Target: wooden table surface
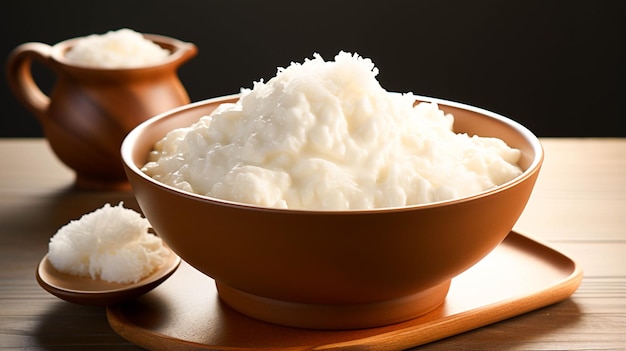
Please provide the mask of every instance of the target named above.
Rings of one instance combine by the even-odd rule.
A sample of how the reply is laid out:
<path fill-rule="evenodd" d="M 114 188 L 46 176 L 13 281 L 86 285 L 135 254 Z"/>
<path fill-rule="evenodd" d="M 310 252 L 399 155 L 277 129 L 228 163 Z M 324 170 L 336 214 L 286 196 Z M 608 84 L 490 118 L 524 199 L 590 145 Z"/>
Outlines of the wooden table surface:
<path fill-rule="evenodd" d="M 416 348 L 416 350 L 480 350 L 495 349 L 520 350 L 626 350 L 626 139 L 542 138 L 546 154 L 545 162 L 533 195 L 524 213 L 514 229 L 520 233 L 548 244 L 578 262 L 584 270 L 584 278 L 578 290 L 567 300 L 520 316 Z M 73 173 L 57 160 L 44 139 L 0 139 L 0 292 L 0 348 L 10 350 L 135 350 L 139 349 L 116 334 L 108 324 L 104 308 L 79 306 L 58 299 L 40 288 L 35 279 L 35 268 L 47 251 L 48 240 L 61 226 L 108 203 L 115 204 L 122 200 L 127 207 L 138 208 L 131 192 L 100 192 L 78 191 L 72 187 Z"/>

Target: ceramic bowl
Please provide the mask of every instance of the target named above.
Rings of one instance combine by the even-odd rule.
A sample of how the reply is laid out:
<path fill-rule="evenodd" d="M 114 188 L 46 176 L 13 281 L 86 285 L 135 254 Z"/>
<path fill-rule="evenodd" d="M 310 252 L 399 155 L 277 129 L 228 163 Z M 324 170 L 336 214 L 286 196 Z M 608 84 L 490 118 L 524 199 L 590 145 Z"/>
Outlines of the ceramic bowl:
<path fill-rule="evenodd" d="M 231 202 L 185 192 L 156 181 L 141 171 L 154 144 L 172 129 L 192 125 L 200 116 L 208 114 L 221 103 L 235 101 L 237 96 L 233 95 L 193 103 L 153 117 L 132 130 L 122 143 L 122 159 L 133 191 L 142 210 L 159 236 L 184 260 L 203 273 L 215 280 L 221 300 L 236 310 L 256 319 L 287 326 L 320 329 L 346 329 L 376 327 L 405 321 L 432 311 L 443 303 L 452 279 L 475 264 L 501 243 L 511 230 L 524 209 L 533 188 L 543 160 L 543 150 L 537 138 L 523 126 L 509 119 L 478 108 L 446 101 L 419 97 L 423 101 L 436 101 L 443 110 L 455 116 L 454 131 L 499 138 L 522 151 L 520 165 L 524 171 L 522 175 L 497 188 L 461 199 L 399 208 L 345 211 L 316 211 L 273 209 Z"/>

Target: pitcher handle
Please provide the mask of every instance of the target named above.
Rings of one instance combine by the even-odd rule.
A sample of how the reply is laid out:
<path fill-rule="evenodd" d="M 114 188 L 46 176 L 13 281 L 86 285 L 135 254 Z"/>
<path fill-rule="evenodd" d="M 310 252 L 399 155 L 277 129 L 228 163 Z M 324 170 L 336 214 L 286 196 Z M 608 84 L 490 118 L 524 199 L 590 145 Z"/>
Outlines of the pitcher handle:
<path fill-rule="evenodd" d="M 46 66 L 51 67 L 49 63 L 51 54 L 52 47 L 46 44 L 33 42 L 23 44 L 15 48 L 11 53 L 7 61 L 7 70 L 6 75 L 10 87 L 17 99 L 32 113 L 41 120 L 46 114 L 50 103 L 50 99 L 41 89 L 34 80 L 32 73 L 32 60 L 35 59 Z"/>

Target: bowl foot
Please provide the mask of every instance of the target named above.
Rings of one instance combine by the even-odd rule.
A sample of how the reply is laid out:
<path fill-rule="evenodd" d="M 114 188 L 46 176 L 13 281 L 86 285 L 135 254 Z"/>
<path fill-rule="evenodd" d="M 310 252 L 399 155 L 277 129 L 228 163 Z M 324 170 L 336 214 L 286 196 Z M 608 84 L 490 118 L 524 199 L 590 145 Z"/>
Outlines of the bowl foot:
<path fill-rule="evenodd" d="M 228 286 L 216 281 L 217 290 L 221 299 L 232 308 L 250 317 L 275 324 L 292 327 L 312 329 L 322 329 L 341 330 L 371 328 L 403 322 L 423 315 L 433 310 L 444 302 L 450 286 L 450 279 L 438 285 L 415 294 L 396 299 L 370 303 L 350 305 L 330 305 L 310 304 L 276 300 L 247 293 Z"/>

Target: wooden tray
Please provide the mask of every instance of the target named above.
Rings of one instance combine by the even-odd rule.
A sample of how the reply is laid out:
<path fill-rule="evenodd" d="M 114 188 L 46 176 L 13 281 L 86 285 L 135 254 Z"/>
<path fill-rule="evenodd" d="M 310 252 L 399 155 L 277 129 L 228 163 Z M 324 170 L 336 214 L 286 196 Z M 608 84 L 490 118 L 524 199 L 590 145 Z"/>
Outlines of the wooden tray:
<path fill-rule="evenodd" d="M 582 279 L 582 271 L 575 262 L 557 251 L 512 231 L 501 245 L 476 265 L 454 279 L 445 303 L 437 309 L 423 316 L 403 323 L 377 328 L 343 331 L 308 330 L 278 326 L 249 318 L 233 310 L 219 300 L 213 280 L 184 263 L 170 279 L 154 290 L 132 302 L 107 308 L 107 318 L 114 331 L 136 345 L 152 350 L 267 350 L 271 349 L 292 350 L 323 350 L 353 348 L 361 350 L 400 350 L 420 345 L 467 331 L 534 310 L 568 298 L 578 287 Z"/>

